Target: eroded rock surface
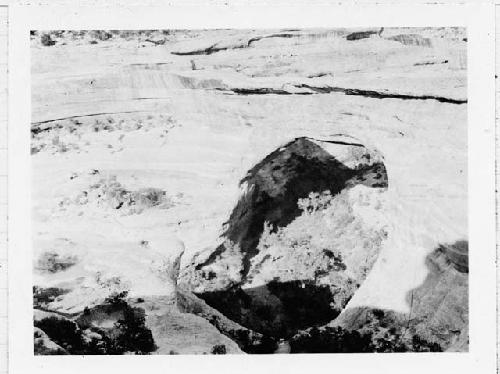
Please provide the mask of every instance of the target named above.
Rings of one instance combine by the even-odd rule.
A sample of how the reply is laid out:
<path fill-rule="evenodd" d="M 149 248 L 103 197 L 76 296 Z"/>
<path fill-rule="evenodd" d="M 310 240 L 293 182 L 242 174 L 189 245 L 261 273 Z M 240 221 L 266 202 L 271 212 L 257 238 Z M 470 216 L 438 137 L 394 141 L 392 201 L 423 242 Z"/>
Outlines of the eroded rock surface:
<path fill-rule="evenodd" d="M 387 235 L 382 217 L 383 191 L 387 188 L 388 180 L 382 157 L 375 151 L 371 151 L 355 140 L 333 136 L 329 141 L 299 138 L 277 149 L 252 168 L 241 182 L 242 194 L 225 225 L 225 230 L 221 238 L 223 243 L 208 254 L 206 259 L 195 262 L 183 272 L 182 281 L 208 303 L 230 318 L 253 330 L 276 338 L 291 336 L 299 329 L 322 324 L 335 318 L 365 278 L 376 259 L 381 245 Z M 372 226 L 360 216 L 360 209 L 371 211 L 377 224 Z"/>
<path fill-rule="evenodd" d="M 467 257 L 458 241 L 467 239 L 467 40 L 464 28 L 373 28 L 369 29 L 295 30 L 220 30 L 66 31 L 32 32 L 32 176 L 35 324 L 35 347 L 37 354 L 92 353 L 255 353 L 325 351 L 467 351 Z M 141 339 L 124 344 L 134 331 Z M 172 238 L 182 238 L 183 248 Z M 62 324 L 67 332 L 57 336 Z"/>

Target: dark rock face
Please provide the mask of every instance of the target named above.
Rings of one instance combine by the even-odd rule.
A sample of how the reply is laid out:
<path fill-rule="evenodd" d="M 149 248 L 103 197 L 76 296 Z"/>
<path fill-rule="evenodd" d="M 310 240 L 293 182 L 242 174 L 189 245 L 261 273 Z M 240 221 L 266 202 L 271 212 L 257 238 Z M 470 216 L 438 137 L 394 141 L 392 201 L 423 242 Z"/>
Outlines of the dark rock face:
<path fill-rule="evenodd" d="M 375 188 L 386 188 L 388 184 L 386 169 L 380 158 L 370 154 L 363 145 L 355 142 L 332 141 L 333 145 L 358 155 L 355 162 L 348 165 L 326 150 L 328 143 L 306 138 L 298 138 L 271 153 L 251 169 L 240 182 L 244 191 L 229 217 L 222 237 L 225 241 L 201 262 L 193 263 L 191 277 L 186 282 L 196 289 L 196 294 L 212 307 L 239 324 L 272 340 L 291 337 L 299 330 L 322 325 L 335 318 L 362 280 L 342 279 L 343 285 L 326 285 L 316 282 L 325 272 L 340 272 L 347 269 L 341 258 L 325 248 L 322 253 L 323 262 L 333 265 L 315 273 L 314 279 L 281 280 L 279 276 L 264 285 L 255 287 L 245 286 L 259 271 L 251 261 L 259 252 L 258 245 L 266 224 L 275 232 L 288 225 L 303 213 L 297 202 L 313 193 L 330 192 L 332 197 L 359 184 Z M 225 269 L 239 267 L 240 277 L 222 281 Z M 346 294 L 340 307 L 335 302 L 335 297 L 338 292 Z M 345 282 L 349 288 L 335 291 L 335 287 L 343 287 Z M 227 257 L 234 261 L 227 265 Z"/>
<path fill-rule="evenodd" d="M 267 349 L 265 344 L 269 345 L 269 340 L 266 342 L 262 335 L 242 326 L 234 321 L 235 319 L 227 318 L 231 314 L 224 310 L 224 313 L 208 305 L 206 302 L 187 290 L 180 288 L 177 293 L 177 305 L 182 313 L 190 313 L 201 317 L 205 319 L 222 333 L 237 343 L 245 352 L 264 353 L 268 353 L 274 351 L 274 341 L 271 341 L 272 347 Z M 217 303 L 211 303 L 214 305 Z"/>
<path fill-rule="evenodd" d="M 362 32 L 357 32 L 351 33 L 346 36 L 346 40 L 350 41 L 354 41 L 368 38 L 375 34 L 377 34 L 377 31 L 360 31 Z"/>
<path fill-rule="evenodd" d="M 469 272 L 468 265 L 468 242 L 464 240 L 460 240 L 452 244 L 445 244 L 441 245 L 429 259 L 430 262 L 432 258 L 436 259 L 433 261 L 436 262 L 438 257 L 443 257 L 446 264 L 452 264 L 456 271 L 460 273 L 466 274 Z"/>
<path fill-rule="evenodd" d="M 413 327 L 416 333 L 428 340 L 434 341 L 441 345 L 444 350 L 461 351 L 468 351 L 468 242 L 463 240 L 450 244 L 442 244 L 427 257 L 426 263 L 429 269 L 429 273 L 423 284 L 408 295 L 408 301 L 411 307 L 411 316 Z"/>

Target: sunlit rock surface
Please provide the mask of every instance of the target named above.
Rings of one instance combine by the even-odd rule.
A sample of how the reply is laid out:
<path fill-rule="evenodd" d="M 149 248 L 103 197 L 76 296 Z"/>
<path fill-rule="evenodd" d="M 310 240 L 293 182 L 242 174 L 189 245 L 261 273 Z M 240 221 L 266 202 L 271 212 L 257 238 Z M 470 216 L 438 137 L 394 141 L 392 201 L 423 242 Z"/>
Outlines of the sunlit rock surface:
<path fill-rule="evenodd" d="M 351 338 L 363 344 L 343 345 L 351 350 L 468 350 L 466 245 L 467 239 L 467 150 L 466 33 L 458 28 L 386 29 L 158 31 L 148 32 L 51 32 L 49 39 L 41 32 L 32 34 L 32 168 L 34 303 L 36 310 L 59 315 L 38 324 L 34 339 L 39 353 L 188 353 L 288 351 L 287 345 L 277 345 L 275 340 L 326 326 L 383 336 L 374 319 L 390 320 L 398 335 L 402 320 L 412 322 L 401 344 L 373 343 L 341 331 L 303 341 L 319 350 Z M 370 327 L 357 323 L 351 312 L 374 314 Z M 75 333 L 70 336 L 51 337 L 61 322 Z M 228 303 L 216 303 L 209 293 L 225 291 Z M 255 305 L 242 306 L 242 293 L 254 293 Z M 311 302 L 318 315 L 296 309 L 303 302 Z M 134 331 L 144 338 L 131 345 L 123 344 Z M 291 352 L 308 350 L 300 343 L 290 345 Z M 270 196 L 263 209 L 257 205 L 265 196 Z"/>

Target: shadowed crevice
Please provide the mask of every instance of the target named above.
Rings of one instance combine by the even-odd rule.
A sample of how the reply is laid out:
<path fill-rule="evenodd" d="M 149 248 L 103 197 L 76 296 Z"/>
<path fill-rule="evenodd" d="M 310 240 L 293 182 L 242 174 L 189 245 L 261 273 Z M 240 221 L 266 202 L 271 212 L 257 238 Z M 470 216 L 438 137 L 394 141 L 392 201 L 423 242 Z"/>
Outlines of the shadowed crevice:
<path fill-rule="evenodd" d="M 297 91 L 268 87 L 242 88 L 238 87 L 226 88 L 214 88 L 213 90 L 240 95 L 308 95 L 319 94 L 342 93 L 349 96 L 360 96 L 369 98 L 382 99 L 418 100 L 435 100 L 442 103 L 455 104 L 466 104 L 468 99 L 456 99 L 448 97 L 436 95 L 423 95 L 403 94 L 392 92 L 341 87 L 333 86 L 315 86 L 303 83 L 304 84 L 294 84 L 293 87 L 300 89 L 306 89 L 310 91 Z"/>
<path fill-rule="evenodd" d="M 298 88 L 306 88 L 318 93 L 330 93 L 334 92 L 343 93 L 347 95 L 361 96 L 371 98 L 384 99 L 388 98 L 406 100 L 435 100 L 442 103 L 459 104 L 463 104 L 467 103 L 467 99 L 455 99 L 447 97 L 435 95 L 418 95 L 402 94 L 380 91 L 348 88 L 329 86 L 313 86 L 306 84 L 294 85 Z"/>
<path fill-rule="evenodd" d="M 279 33 L 268 35 L 255 37 L 251 38 L 246 42 L 241 43 L 236 45 L 223 47 L 216 43 L 208 47 L 184 52 L 174 51 L 170 54 L 182 56 L 197 55 L 210 55 L 222 51 L 240 49 L 246 48 L 250 47 L 253 43 L 264 39 L 275 38 L 290 38 L 304 36 L 300 34 L 288 33 Z"/>
<path fill-rule="evenodd" d="M 330 306 L 334 299 L 330 287 L 315 285 L 313 281 L 301 280 L 283 282 L 272 281 L 265 285 L 247 289 L 235 288 L 228 290 L 201 293 L 197 295 L 227 317 L 252 330 L 274 339 L 292 337 L 298 330 L 324 324 L 335 318 L 341 312 Z"/>

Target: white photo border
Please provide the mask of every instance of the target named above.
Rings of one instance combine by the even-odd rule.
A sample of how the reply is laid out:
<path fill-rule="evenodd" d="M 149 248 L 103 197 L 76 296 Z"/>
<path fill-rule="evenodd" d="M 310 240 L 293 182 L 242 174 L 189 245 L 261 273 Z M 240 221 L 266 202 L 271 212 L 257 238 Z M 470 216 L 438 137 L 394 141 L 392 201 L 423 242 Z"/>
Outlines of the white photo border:
<path fill-rule="evenodd" d="M 489 3 L 443 4 L 403 4 L 313 5 L 277 5 L 245 6 L 189 4 L 148 7 L 144 6 L 80 6 L 76 5 L 57 6 L 11 5 L 9 11 L 9 265 L 9 364 L 11 373 L 127 373 L 167 371 L 181 373 L 251 373 L 306 373 L 310 370 L 382 373 L 415 373 L 445 371 L 456 373 L 493 373 L 496 366 L 496 329 L 495 150 L 494 125 L 495 121 L 494 52 L 494 5 Z M 155 356 L 34 356 L 33 348 L 31 232 L 31 179 L 30 132 L 31 112 L 30 49 L 29 30 L 77 29 L 161 29 L 260 28 L 363 27 L 368 26 L 403 27 L 425 27 L 459 26 L 468 28 L 468 153 L 469 203 L 470 318 L 469 322 L 470 346 L 468 353 L 323 354 L 195 356 L 191 355 Z"/>

